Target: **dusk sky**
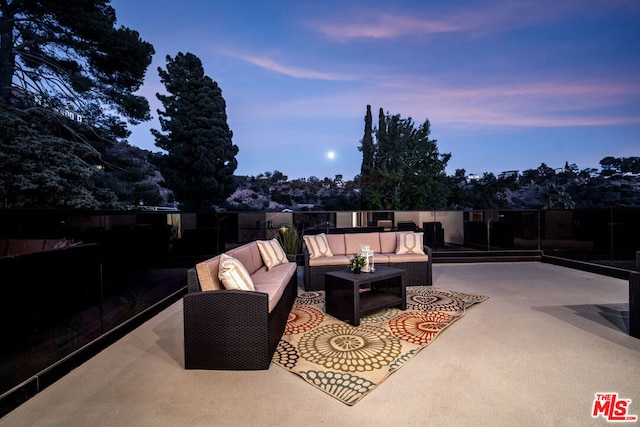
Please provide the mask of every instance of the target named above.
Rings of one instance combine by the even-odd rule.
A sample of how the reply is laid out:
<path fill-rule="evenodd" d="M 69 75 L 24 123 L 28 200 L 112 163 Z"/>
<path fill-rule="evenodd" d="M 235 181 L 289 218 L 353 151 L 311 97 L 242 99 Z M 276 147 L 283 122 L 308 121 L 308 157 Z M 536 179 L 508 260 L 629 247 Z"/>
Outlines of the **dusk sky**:
<path fill-rule="evenodd" d="M 440 152 L 453 154 L 446 170 L 450 176 L 457 169 L 481 175 L 486 172 L 535 169 L 543 162 L 556 169 L 568 162 L 584 168 L 600 168 L 599 161 L 606 156 L 623 157 L 640 156 L 640 0 L 557 0 L 317 1 L 112 0 L 119 24 L 133 29 L 154 46 L 156 53 L 140 93 L 150 100 L 154 121 L 132 128 L 131 144 L 157 152 L 150 128 L 160 129 L 156 111 L 161 106 L 154 94 L 165 93 L 156 68 L 166 68 L 166 55 L 191 52 L 202 60 L 206 74 L 220 85 L 234 142 L 239 148 L 237 175 L 253 175 L 277 169 L 291 179 L 311 176 L 332 178 L 338 173 L 351 180 L 360 170 L 362 156 L 358 148 L 363 135 L 366 105 L 372 105 L 375 126 L 379 109 L 413 119 L 417 127 L 428 118 Z"/>

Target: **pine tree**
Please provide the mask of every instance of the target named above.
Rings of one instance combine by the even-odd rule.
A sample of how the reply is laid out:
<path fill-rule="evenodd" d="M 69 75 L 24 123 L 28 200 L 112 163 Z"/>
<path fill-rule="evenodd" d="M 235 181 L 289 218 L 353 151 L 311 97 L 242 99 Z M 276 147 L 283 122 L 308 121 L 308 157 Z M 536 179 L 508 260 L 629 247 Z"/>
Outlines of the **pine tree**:
<path fill-rule="evenodd" d="M 108 0 L 78 0 L 52 1 L 13 0 L 0 2 L 0 101 L 6 105 L 27 106 L 34 103 L 52 109 L 60 109 L 71 105 L 83 115 L 92 118 L 105 126 L 119 127 L 118 133 L 123 134 L 123 125 L 119 119 L 122 115 L 134 123 L 150 119 L 148 101 L 144 97 L 133 94 L 140 88 L 154 52 L 152 45 L 142 40 L 136 31 L 123 27 L 115 28 L 116 15 Z"/>
<path fill-rule="evenodd" d="M 114 181 L 109 175 L 113 165 L 107 164 L 104 158 L 108 148 L 119 138 L 126 138 L 129 134 L 124 119 L 133 124 L 150 119 L 148 101 L 143 97 L 134 94 L 141 86 L 154 52 L 152 45 L 142 40 L 136 31 L 123 27 L 115 28 L 116 15 L 108 0 L 78 0 L 52 1 L 12 0 L 0 2 L 0 198 L 4 207 L 57 208 L 117 208 L 120 204 L 112 188 Z"/>
<path fill-rule="evenodd" d="M 218 84 L 205 74 L 200 59 L 191 53 L 179 53 L 173 58 L 167 55 L 167 70 L 158 69 L 161 80 L 170 95 L 156 94 L 166 110 L 158 110 L 162 132 L 152 129 L 158 147 L 168 152 L 160 158 L 159 167 L 168 188 L 170 188 L 183 209 L 192 210 L 209 210 L 215 205 L 220 205 L 235 191 L 236 183 L 233 174 L 237 166 L 238 147 L 232 143 L 232 132 L 227 123 L 226 104 Z"/>

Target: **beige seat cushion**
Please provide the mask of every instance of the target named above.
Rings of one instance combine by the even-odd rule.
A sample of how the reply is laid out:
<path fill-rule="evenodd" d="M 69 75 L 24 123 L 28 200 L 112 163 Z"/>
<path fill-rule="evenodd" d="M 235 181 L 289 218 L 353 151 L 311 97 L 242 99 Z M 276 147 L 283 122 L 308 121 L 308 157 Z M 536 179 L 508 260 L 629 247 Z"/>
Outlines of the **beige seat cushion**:
<path fill-rule="evenodd" d="M 378 253 L 374 254 L 374 264 L 377 265 L 385 265 L 389 263 L 390 254 L 391 255 L 396 255 L 393 253 L 385 253 L 377 254 Z"/>
<path fill-rule="evenodd" d="M 345 265 L 345 266 L 349 264 L 350 256 L 344 255 L 335 255 L 330 257 L 321 257 L 309 260 L 309 266 L 326 266 L 341 265 Z"/>
<path fill-rule="evenodd" d="M 307 235 L 303 236 L 304 242 L 309 252 L 310 259 L 333 256 L 325 234 L 321 233 L 316 235 Z"/>
<path fill-rule="evenodd" d="M 259 247 L 260 254 L 264 263 L 269 270 L 278 265 L 283 264 L 288 262 L 286 254 L 278 240 L 276 238 L 266 241 L 257 241 L 258 249 Z"/>
<path fill-rule="evenodd" d="M 256 291 L 268 293 L 268 307 L 270 313 L 275 308 L 285 290 L 290 279 L 296 274 L 297 270 L 296 263 L 291 262 L 276 266 L 269 270 L 265 267 L 263 267 L 256 272 L 252 277 Z"/>
<path fill-rule="evenodd" d="M 387 258 L 390 264 L 397 263 L 408 263 L 423 262 L 427 262 L 429 258 L 427 254 L 388 254 Z"/>
<path fill-rule="evenodd" d="M 227 290 L 241 290 L 254 291 L 254 285 L 251 277 L 246 269 L 238 259 L 225 254 L 220 254 L 220 262 L 218 274 L 221 282 Z"/>

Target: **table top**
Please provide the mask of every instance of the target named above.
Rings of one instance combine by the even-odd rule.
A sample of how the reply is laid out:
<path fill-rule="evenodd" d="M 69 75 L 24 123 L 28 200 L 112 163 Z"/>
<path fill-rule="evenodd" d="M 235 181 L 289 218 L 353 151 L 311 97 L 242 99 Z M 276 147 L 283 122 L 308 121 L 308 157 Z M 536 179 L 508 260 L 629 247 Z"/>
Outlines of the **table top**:
<path fill-rule="evenodd" d="M 344 270 L 340 270 L 324 273 L 329 275 L 343 279 L 352 281 L 355 283 L 364 283 L 374 281 L 382 280 L 387 278 L 396 277 L 403 274 L 404 270 L 390 267 L 380 266 L 375 266 L 375 272 L 372 273 L 368 272 L 362 272 L 358 274 L 351 272 L 346 266 Z"/>

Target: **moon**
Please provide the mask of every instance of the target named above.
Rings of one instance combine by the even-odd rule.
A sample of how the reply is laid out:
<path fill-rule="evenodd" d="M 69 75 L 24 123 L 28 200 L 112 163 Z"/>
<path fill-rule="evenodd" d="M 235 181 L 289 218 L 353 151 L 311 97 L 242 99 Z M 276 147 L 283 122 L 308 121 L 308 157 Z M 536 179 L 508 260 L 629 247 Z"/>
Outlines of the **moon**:
<path fill-rule="evenodd" d="M 335 157 L 335 153 L 333 151 L 329 151 L 327 154 L 327 158 L 331 160 L 332 159 Z"/>

